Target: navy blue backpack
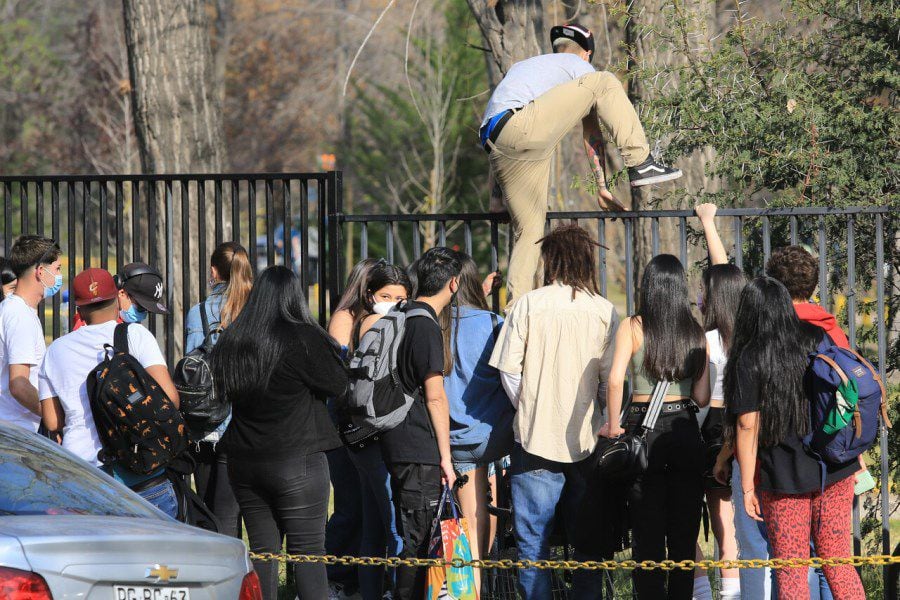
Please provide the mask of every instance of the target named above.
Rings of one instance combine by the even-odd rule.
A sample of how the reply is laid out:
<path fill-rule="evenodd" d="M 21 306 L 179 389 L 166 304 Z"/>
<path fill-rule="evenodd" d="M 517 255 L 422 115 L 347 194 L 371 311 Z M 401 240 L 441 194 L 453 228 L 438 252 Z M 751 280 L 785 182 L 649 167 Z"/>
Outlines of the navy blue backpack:
<path fill-rule="evenodd" d="M 891 427 L 884 404 L 886 397 L 884 384 L 872 364 L 855 351 L 842 348 L 834 344 L 826 335 L 815 352 L 810 355 L 811 362 L 808 374 L 811 426 L 810 433 L 803 440 L 805 445 L 827 463 L 842 464 L 855 459 L 874 444 L 878 435 L 880 416 L 887 427 Z M 837 387 L 851 379 L 855 380 L 858 390 L 859 399 L 851 420 L 844 427 L 828 435 L 822 429 L 828 414 L 837 407 Z"/>

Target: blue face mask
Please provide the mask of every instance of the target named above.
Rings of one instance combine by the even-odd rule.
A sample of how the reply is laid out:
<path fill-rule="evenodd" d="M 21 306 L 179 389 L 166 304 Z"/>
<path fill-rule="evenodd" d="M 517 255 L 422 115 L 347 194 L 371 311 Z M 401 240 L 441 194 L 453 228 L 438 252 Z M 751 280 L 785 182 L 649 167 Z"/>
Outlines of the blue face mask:
<path fill-rule="evenodd" d="M 120 310 L 119 314 L 123 322 L 128 323 L 138 323 L 144 321 L 148 316 L 148 312 L 142 309 L 138 308 L 136 304 L 132 304 L 127 310 Z"/>
<path fill-rule="evenodd" d="M 48 288 L 41 280 L 42 285 L 44 285 L 44 298 L 49 298 L 53 296 L 58 293 L 61 289 L 63 284 L 63 278 L 61 274 L 57 274 L 55 277 L 54 284 Z"/>

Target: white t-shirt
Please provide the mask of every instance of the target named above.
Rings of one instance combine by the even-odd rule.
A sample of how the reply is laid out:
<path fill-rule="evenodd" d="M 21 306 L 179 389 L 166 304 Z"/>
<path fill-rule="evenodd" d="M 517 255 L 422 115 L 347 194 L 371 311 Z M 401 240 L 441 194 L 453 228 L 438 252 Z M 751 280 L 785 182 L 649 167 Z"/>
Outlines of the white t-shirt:
<path fill-rule="evenodd" d="M 496 87 L 487 105 L 482 122 L 483 126 L 490 118 L 506 110 L 525 106 L 554 87 L 581 77 L 595 71 L 594 66 L 573 53 L 553 53 L 533 57 L 515 63 Z"/>
<path fill-rule="evenodd" d="M 717 329 L 706 332 L 706 336 L 709 352 L 709 360 L 711 395 L 711 400 L 721 400 L 724 398 L 723 385 L 725 366 L 727 362 L 727 357 L 722 339 Z"/>
<path fill-rule="evenodd" d="M 58 397 L 65 415 L 65 424 L 63 430 L 63 447 L 83 459 L 96 465 L 100 465 L 97 456 L 102 447 L 94 423 L 87 394 L 86 381 L 89 374 L 104 358 L 104 344 L 113 345 L 116 321 L 110 321 L 96 325 L 85 325 L 51 343 L 41 366 L 39 378 L 39 395 L 42 401 L 54 397 Z M 135 324 L 128 326 L 128 338 L 129 352 L 144 368 L 166 364 L 161 351 L 152 333 L 142 326 Z"/>
<path fill-rule="evenodd" d="M 27 409 L 16 400 L 9 391 L 9 377 L 10 365 L 30 365 L 29 380 L 37 389 L 38 381 L 38 368 L 46 350 L 44 335 L 36 310 L 27 305 L 21 297 L 14 294 L 0 302 L 0 370 L 0 418 L 36 432 L 40 423 L 40 417 Z"/>

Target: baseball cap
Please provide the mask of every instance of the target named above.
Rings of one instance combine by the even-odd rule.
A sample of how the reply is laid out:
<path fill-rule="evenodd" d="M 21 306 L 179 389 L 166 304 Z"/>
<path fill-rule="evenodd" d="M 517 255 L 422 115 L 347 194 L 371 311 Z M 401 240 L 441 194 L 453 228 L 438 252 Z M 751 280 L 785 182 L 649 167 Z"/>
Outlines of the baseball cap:
<path fill-rule="evenodd" d="M 169 310 L 164 303 L 164 284 L 162 276 L 156 269 L 145 263 L 131 263 L 124 266 L 118 278 L 119 287 L 125 290 L 134 302 L 147 311 L 158 314 L 168 314 Z"/>
<path fill-rule="evenodd" d="M 88 268 L 77 275 L 72 282 L 72 292 L 74 296 L 76 306 L 90 305 L 115 299 L 118 293 L 113 277 L 109 272 L 101 268 Z"/>
<path fill-rule="evenodd" d="M 590 52 L 589 60 L 593 58 L 595 47 L 594 37 L 589 29 L 577 23 L 570 23 L 563 25 L 559 25 L 552 27 L 550 33 L 551 45 L 559 38 L 563 37 L 571 40 L 578 44 L 582 49 Z"/>

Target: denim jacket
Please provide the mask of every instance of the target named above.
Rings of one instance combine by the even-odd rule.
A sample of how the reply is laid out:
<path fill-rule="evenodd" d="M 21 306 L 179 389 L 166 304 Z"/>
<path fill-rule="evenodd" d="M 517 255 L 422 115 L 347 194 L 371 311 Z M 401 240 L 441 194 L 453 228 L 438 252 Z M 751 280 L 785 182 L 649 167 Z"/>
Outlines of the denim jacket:
<path fill-rule="evenodd" d="M 185 347 L 185 355 L 200 346 L 204 340 L 204 335 L 199 303 L 190 308 L 188 313 L 185 326 L 187 335 L 187 339 Z M 215 329 L 221 321 L 221 308 L 225 298 L 226 283 L 218 283 L 212 289 L 207 298 L 203 301 L 210 329 Z M 202 441 L 217 443 L 227 427 L 231 419 L 230 415 L 217 429 L 206 436 Z M 214 344 L 219 334 L 213 334 L 212 339 Z"/>

